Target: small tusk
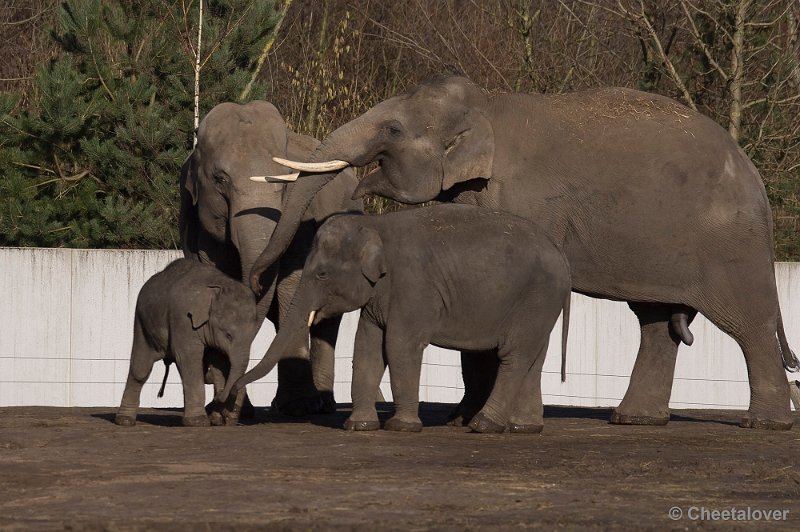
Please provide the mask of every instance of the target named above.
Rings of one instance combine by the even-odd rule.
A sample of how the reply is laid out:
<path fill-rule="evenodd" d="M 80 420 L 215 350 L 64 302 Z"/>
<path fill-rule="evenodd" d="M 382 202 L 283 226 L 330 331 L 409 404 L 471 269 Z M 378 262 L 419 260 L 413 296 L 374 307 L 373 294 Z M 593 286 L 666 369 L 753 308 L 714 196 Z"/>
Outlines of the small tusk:
<path fill-rule="evenodd" d="M 308 320 L 308 327 L 310 327 L 312 325 L 317 312 L 316 310 L 312 310 L 309 315 Z"/>
<path fill-rule="evenodd" d="M 299 172 L 295 172 L 295 173 L 283 175 L 254 176 L 249 177 L 250 181 L 266 183 L 275 182 L 291 182 L 296 181 L 299 176 Z"/>
<path fill-rule="evenodd" d="M 306 163 L 289 160 L 277 157 L 273 157 L 273 161 L 284 166 L 286 166 L 294 170 L 315 173 L 321 173 L 334 171 L 343 169 L 351 165 L 347 161 L 339 160 L 334 160 L 316 163 Z"/>

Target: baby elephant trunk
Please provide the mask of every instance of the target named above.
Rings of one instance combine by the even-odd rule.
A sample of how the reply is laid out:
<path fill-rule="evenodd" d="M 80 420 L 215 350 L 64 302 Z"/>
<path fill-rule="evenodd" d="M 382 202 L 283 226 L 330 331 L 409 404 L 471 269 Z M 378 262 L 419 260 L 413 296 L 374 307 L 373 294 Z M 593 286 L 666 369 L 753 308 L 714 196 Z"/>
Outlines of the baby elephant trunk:
<path fill-rule="evenodd" d="M 230 369 L 224 387 L 215 398 L 215 401 L 219 403 L 225 403 L 233 390 L 235 384 L 245 373 L 247 368 L 247 364 L 249 360 L 249 344 L 243 352 L 237 352 L 234 356 L 230 356 Z M 242 351 L 242 347 L 237 351 Z M 238 389 L 236 393 L 238 394 Z"/>

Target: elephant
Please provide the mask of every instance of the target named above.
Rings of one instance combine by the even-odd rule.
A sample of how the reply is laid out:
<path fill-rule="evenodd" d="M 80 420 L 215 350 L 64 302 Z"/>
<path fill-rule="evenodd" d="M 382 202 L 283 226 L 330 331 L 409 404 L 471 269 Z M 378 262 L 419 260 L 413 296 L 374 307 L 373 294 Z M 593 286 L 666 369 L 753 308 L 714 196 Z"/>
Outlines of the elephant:
<path fill-rule="evenodd" d="M 164 360 L 167 367 L 159 396 L 163 395 L 170 363 L 175 362 L 181 375 L 184 394 L 183 426 L 207 426 L 211 423 L 204 407 L 204 382 L 214 384 L 216 409 L 212 416 L 216 424 L 236 424 L 245 399 L 245 390 L 241 389 L 229 399 L 230 391 L 235 381 L 245 374 L 249 360 L 251 344 L 258 331 L 255 296 L 246 285 L 229 277 L 212 266 L 185 258 L 174 261 L 144 284 L 137 299 L 134 323 L 134 335 L 129 372 L 121 403 L 115 418 L 116 425 L 135 426 L 141 390 L 157 360 Z"/>
<path fill-rule="evenodd" d="M 388 366 L 396 411 L 384 427 L 389 430 L 415 432 L 423 428 L 418 414 L 420 373 L 424 346 L 429 345 L 497 354 L 499 365 L 495 384 L 483 408 L 473 416 L 468 426 L 475 432 L 541 432 L 542 426 L 541 372 L 552 328 L 564 308 L 566 324 L 571 289 L 569 267 L 563 254 L 547 236 L 532 223 L 514 215 L 468 205 L 442 204 L 382 215 L 364 216 L 344 215 L 331 218 L 319 229 L 286 322 L 261 362 L 234 385 L 238 388 L 266 375 L 279 360 L 296 350 L 311 323 L 352 310 L 361 309 L 354 347 L 352 392 L 353 410 L 344 427 L 350 430 L 373 430 L 379 427 L 374 397 L 384 371 L 384 358 Z M 565 328 L 561 346 L 567 345 Z"/>
<path fill-rule="evenodd" d="M 204 118 L 198 128 L 196 146 L 182 167 L 181 180 L 180 234 L 184 256 L 213 265 L 233 278 L 242 280 L 249 272 L 255 259 L 265 247 L 280 217 L 284 194 L 295 185 L 277 184 L 261 187 L 247 179 L 254 174 L 286 171 L 272 160 L 272 156 L 307 157 L 319 143 L 315 139 L 295 133 L 288 129 L 278 110 L 269 102 L 255 101 L 247 104 L 222 103 L 214 107 Z M 258 301 L 258 320 L 260 324 L 267 316 L 279 329 L 281 316 L 290 302 L 317 225 L 332 214 L 343 212 L 363 212 L 363 201 L 350 199 L 358 182 L 352 170 L 345 170 L 337 175 L 314 199 L 286 253 L 269 274 L 276 280 Z M 311 328 L 311 367 L 307 361 L 287 360 L 279 366 L 279 388 L 272 404 L 274 409 L 292 415 L 335 410 L 333 391 L 334 351 L 340 318 L 334 317 Z"/>
<path fill-rule="evenodd" d="M 381 103 L 330 133 L 310 156 L 300 161 L 279 161 L 298 171 L 287 179 L 298 179 L 269 244 L 251 270 L 251 285 L 258 290 L 260 274 L 282 254 L 307 205 L 331 177 L 330 171 L 377 162 L 376 168 L 362 179 L 353 197 L 375 194 L 412 204 L 434 200 L 477 205 L 506 211 L 538 223 L 563 250 L 571 266 L 573 291 L 590 296 L 627 302 L 639 321 L 642 339 L 626 394 L 611 416 L 614 424 L 666 424 L 677 352 L 680 342 L 692 343 L 688 327 L 698 311 L 738 342 L 744 354 L 750 382 L 750 407 L 740 426 L 787 430 L 793 425 L 784 370 L 796 371 L 800 366 L 786 339 L 775 284 L 771 210 L 758 170 L 727 132 L 712 120 L 668 98 L 625 88 L 602 88 L 562 94 L 490 94 L 464 77 L 441 75 Z M 465 403 L 473 392 L 465 381 Z"/>

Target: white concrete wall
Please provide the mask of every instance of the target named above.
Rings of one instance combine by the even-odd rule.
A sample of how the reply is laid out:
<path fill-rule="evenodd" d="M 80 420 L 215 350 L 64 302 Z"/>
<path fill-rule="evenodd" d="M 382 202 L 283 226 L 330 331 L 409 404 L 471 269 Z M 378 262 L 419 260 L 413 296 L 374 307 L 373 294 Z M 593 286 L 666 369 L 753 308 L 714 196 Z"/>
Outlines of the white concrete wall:
<path fill-rule="evenodd" d="M 0 248 L 0 359 L 0 406 L 27 405 L 71 406 L 114 406 L 119 403 L 127 374 L 136 296 L 143 283 L 181 253 L 172 251 L 34 249 Z M 556 325 L 544 369 L 543 388 L 545 404 L 596 406 L 614 406 L 620 401 L 626 389 L 640 339 L 636 320 L 625 304 L 573 295 L 568 352 L 568 382 L 560 383 L 560 322 Z M 744 359 L 736 343 L 700 316 L 691 326 L 696 341 L 692 347 L 680 347 L 673 387 L 671 406 L 675 408 L 748 408 L 749 390 Z M 422 401 L 458 402 L 463 389 L 457 352 L 431 347 L 426 350 L 419 395 Z M 781 263 L 776 266 L 779 292 L 787 334 L 791 344 L 800 352 L 800 263 Z M 345 315 L 336 353 L 336 398 L 344 403 L 350 400 L 351 356 L 358 313 Z M 182 406 L 182 393 L 178 374 L 173 367 L 163 399 L 155 398 L 163 373 L 163 366 L 157 365 L 142 393 L 142 406 Z M 250 386 L 250 393 L 256 405 L 269 405 L 277 385 L 274 373 Z M 261 358 L 275 332 L 267 321 L 253 345 L 251 365 Z M 391 397 L 387 374 L 382 385 L 385 396 Z"/>

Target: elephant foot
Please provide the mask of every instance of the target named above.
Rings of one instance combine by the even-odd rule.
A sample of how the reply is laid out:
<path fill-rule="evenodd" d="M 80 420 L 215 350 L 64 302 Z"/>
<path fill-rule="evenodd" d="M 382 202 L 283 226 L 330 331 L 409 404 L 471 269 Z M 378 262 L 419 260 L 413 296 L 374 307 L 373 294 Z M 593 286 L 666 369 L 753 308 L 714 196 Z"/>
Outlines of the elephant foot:
<path fill-rule="evenodd" d="M 384 428 L 386 430 L 400 432 L 420 432 L 423 428 L 422 422 L 418 420 L 414 421 L 405 421 L 397 418 L 397 417 L 393 417 L 386 421 Z"/>
<path fill-rule="evenodd" d="M 468 426 L 473 432 L 482 433 L 502 433 L 507 429 L 506 425 L 497 423 L 491 419 L 484 412 L 480 412 L 473 417 Z"/>
<path fill-rule="evenodd" d="M 214 426 L 221 426 L 226 425 L 224 415 L 220 412 L 215 410 L 210 413 L 208 417 L 211 425 Z"/>
<path fill-rule="evenodd" d="M 255 416 L 255 408 L 251 401 L 250 402 L 249 396 L 245 396 L 244 402 L 241 407 L 240 418 L 243 419 L 253 419 Z"/>
<path fill-rule="evenodd" d="M 627 425 L 637 425 L 660 426 L 666 425 L 670 421 L 669 413 L 665 416 L 659 415 L 656 416 L 640 414 L 624 414 L 615 409 L 610 419 L 610 424 Z"/>
<path fill-rule="evenodd" d="M 209 418 L 205 415 L 200 415 L 202 416 L 184 417 L 182 418 L 182 422 L 183 426 L 190 427 L 207 427 L 211 425 Z"/>
<path fill-rule="evenodd" d="M 343 428 L 348 431 L 371 431 L 380 429 L 380 422 L 377 420 L 353 420 L 352 418 L 348 418 L 343 424 Z"/>
<path fill-rule="evenodd" d="M 128 427 L 136 425 L 136 418 L 133 416 L 121 415 L 117 414 L 115 418 L 115 424 L 122 426 L 128 426 Z"/>
<path fill-rule="evenodd" d="M 466 400 L 462 400 L 450 413 L 446 424 L 449 426 L 461 427 L 468 426 L 469 423 L 479 410 L 482 405 L 476 408 L 472 408 L 466 405 L 465 404 Z"/>
<path fill-rule="evenodd" d="M 543 429 L 543 425 L 535 423 L 520 423 L 510 422 L 508 426 L 509 432 L 514 433 L 537 434 L 541 433 Z"/>
<path fill-rule="evenodd" d="M 321 408 L 320 413 L 327 414 L 332 414 L 336 412 L 337 405 L 332 391 L 324 391 L 320 393 L 320 397 L 322 404 Z"/>
<path fill-rule="evenodd" d="M 233 409 L 224 409 L 222 412 L 223 425 L 228 426 L 236 426 L 242 416 L 242 410 L 234 407 Z"/>
<path fill-rule="evenodd" d="M 271 407 L 273 412 L 283 415 L 294 417 L 299 417 L 321 413 L 323 410 L 323 401 L 319 394 L 313 396 L 281 401 L 273 400 Z"/>
<path fill-rule="evenodd" d="M 454 417 L 450 417 L 446 423 L 447 426 L 459 427 L 463 427 L 468 425 L 470 420 L 465 418 L 459 414 Z"/>
<path fill-rule="evenodd" d="M 749 428 L 765 430 L 790 430 L 793 425 L 793 421 L 781 421 L 765 419 L 754 417 L 748 417 L 742 419 L 739 426 L 743 428 Z"/>

